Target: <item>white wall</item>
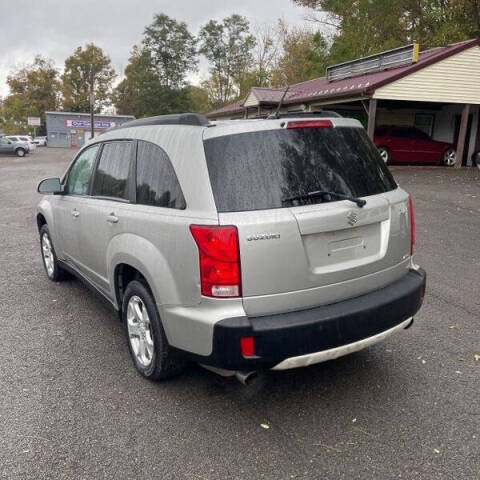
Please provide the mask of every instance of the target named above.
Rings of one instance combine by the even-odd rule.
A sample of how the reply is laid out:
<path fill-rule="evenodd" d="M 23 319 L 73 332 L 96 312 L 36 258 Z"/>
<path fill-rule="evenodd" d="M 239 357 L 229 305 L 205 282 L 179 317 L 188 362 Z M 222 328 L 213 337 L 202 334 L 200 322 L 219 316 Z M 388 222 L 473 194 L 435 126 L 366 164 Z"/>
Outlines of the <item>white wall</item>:
<path fill-rule="evenodd" d="M 433 137 L 435 140 L 453 143 L 454 140 L 455 128 L 455 115 L 461 115 L 463 109 L 463 105 L 445 105 L 441 111 L 436 112 Z M 476 106 L 472 106 L 471 109 L 472 122 L 471 126 L 470 137 L 466 139 L 466 147 L 468 150 L 467 165 L 471 165 L 471 157 L 474 152 L 479 119 L 479 108 Z"/>
<path fill-rule="evenodd" d="M 480 46 L 476 45 L 419 70 L 411 74 L 377 89 L 374 94 L 374 98 L 395 100 L 424 101 L 443 103 L 480 104 Z"/>

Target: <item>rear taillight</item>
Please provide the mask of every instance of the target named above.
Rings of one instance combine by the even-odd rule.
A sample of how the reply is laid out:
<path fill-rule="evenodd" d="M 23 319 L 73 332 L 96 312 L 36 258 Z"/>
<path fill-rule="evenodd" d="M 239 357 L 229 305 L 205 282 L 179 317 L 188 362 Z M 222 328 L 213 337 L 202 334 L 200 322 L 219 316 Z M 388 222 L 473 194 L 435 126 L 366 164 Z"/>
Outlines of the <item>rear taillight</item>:
<path fill-rule="evenodd" d="M 409 196 L 409 207 L 410 229 L 410 252 L 412 256 L 414 252 L 414 247 L 416 234 L 415 223 L 415 217 L 413 201 L 411 196 Z"/>
<path fill-rule="evenodd" d="M 313 128 L 331 128 L 334 126 L 330 120 L 309 120 L 307 121 L 292 121 L 287 123 L 287 129 L 292 129 Z"/>
<path fill-rule="evenodd" d="M 191 225 L 190 230 L 199 249 L 200 271 L 201 291 L 202 295 L 213 297 L 237 297 L 241 296 L 241 277 L 238 235 L 236 226 L 213 226 Z"/>

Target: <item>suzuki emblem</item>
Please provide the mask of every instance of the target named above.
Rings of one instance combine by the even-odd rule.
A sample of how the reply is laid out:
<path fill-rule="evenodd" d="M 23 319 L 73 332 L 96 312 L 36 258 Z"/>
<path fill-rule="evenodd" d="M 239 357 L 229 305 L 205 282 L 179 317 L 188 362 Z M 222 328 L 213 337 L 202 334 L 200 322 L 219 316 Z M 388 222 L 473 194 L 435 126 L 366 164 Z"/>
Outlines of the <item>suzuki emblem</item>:
<path fill-rule="evenodd" d="M 354 211 L 350 211 L 347 216 L 347 220 L 350 225 L 353 226 L 357 223 L 358 219 L 358 216 L 356 212 Z"/>

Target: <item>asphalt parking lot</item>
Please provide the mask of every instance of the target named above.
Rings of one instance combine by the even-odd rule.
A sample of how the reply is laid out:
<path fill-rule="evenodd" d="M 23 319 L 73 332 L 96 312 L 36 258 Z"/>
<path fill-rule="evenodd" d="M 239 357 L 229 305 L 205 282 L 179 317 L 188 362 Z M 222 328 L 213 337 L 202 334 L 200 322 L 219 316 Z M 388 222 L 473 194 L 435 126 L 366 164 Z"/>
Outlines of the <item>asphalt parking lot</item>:
<path fill-rule="evenodd" d="M 74 153 L 68 150 L 41 148 L 27 158 L 0 157 L 0 479 L 242 479 L 478 479 L 480 475 L 480 362 L 474 359 L 480 352 L 480 170 L 453 171 L 442 168 L 393 168 L 396 179 L 415 199 L 417 223 L 417 260 L 428 272 L 427 297 L 413 327 L 370 349 L 337 360 L 304 369 L 270 373 L 256 386 L 247 389 L 234 380 L 221 378 L 194 365 L 182 377 L 157 385 L 141 378 L 131 364 L 121 326 L 113 312 L 77 280 L 54 284 L 48 281 L 43 270 L 35 221 L 36 185 L 40 179 L 61 174 Z"/>

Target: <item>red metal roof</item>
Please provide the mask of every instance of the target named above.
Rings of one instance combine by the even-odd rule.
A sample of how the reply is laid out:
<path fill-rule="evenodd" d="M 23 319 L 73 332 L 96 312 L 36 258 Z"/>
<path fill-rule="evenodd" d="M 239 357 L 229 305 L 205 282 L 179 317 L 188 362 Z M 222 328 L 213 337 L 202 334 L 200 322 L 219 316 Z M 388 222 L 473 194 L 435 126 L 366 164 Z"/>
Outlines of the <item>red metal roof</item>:
<path fill-rule="evenodd" d="M 284 93 L 285 88 L 272 88 L 256 87 L 252 87 L 251 92 L 253 92 L 260 102 L 265 103 L 278 103 L 281 99 Z M 289 90 L 286 95 L 285 100 L 290 98 L 295 95 L 295 92 Z"/>
<path fill-rule="evenodd" d="M 478 38 L 442 47 L 436 47 L 420 52 L 418 61 L 409 65 L 331 82 L 323 77 L 291 85 L 284 102 L 286 104 L 293 104 L 318 100 L 356 96 L 370 96 L 375 89 L 399 79 L 423 68 L 476 45 L 480 45 L 480 40 Z M 278 103 L 285 89 L 277 89 L 253 87 L 252 91 L 258 99 L 260 104 Z M 243 100 L 214 111 L 207 115 L 214 116 L 223 113 L 235 112 L 243 109 Z"/>
<path fill-rule="evenodd" d="M 207 116 L 211 116 L 217 114 L 230 113 L 234 113 L 238 111 L 242 111 L 243 110 L 243 106 L 244 100 L 240 100 L 231 104 L 223 106 L 207 114 Z"/>

